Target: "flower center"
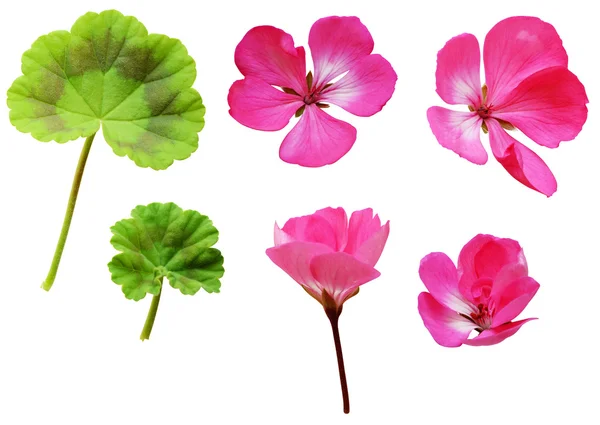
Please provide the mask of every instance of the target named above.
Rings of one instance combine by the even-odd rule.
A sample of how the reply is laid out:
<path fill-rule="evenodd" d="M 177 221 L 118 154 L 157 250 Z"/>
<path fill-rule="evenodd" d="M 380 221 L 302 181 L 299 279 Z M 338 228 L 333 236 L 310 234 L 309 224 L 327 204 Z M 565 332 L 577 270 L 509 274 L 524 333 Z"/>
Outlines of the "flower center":
<path fill-rule="evenodd" d="M 482 278 L 473 283 L 471 290 L 471 295 L 475 303 L 477 303 L 475 312 L 471 312 L 468 316 L 464 316 L 479 327 L 475 329 L 480 332 L 491 327 L 492 323 L 492 317 L 494 312 L 493 301 L 491 297 L 493 282 L 490 278 Z"/>
<path fill-rule="evenodd" d="M 470 318 L 483 330 L 491 328 L 492 323 L 492 313 L 487 305 L 480 302 L 477 306 L 478 311 L 470 313 Z"/>
<path fill-rule="evenodd" d="M 282 90 L 286 93 L 295 95 L 301 97 L 304 104 L 295 112 L 295 116 L 299 117 L 303 114 L 305 109 L 307 105 L 315 104 L 319 109 L 329 108 L 328 104 L 319 102 L 322 92 L 333 84 L 326 84 L 321 88 L 313 87 L 313 77 L 312 72 L 309 71 L 306 78 L 307 86 L 307 94 L 302 95 L 298 93 L 294 90 L 286 87 L 282 87 Z"/>
<path fill-rule="evenodd" d="M 491 113 L 491 107 L 489 107 L 486 105 L 481 105 L 476 111 L 481 118 L 486 119 L 490 117 Z"/>
<path fill-rule="evenodd" d="M 303 100 L 306 105 L 308 105 L 319 102 L 318 101 L 319 95 L 321 93 L 318 93 L 314 90 L 313 89 L 310 93 L 310 94 L 304 96 Z"/>
<path fill-rule="evenodd" d="M 492 117 L 492 113 L 494 106 L 490 104 L 489 106 L 487 103 L 487 85 L 484 84 L 482 87 L 482 104 L 476 108 L 471 105 L 467 106 L 470 112 L 475 112 L 484 120 L 494 118 L 501 126 L 503 128 L 507 130 L 513 130 L 516 128 L 509 122 L 498 118 Z M 486 135 L 489 131 L 487 125 L 485 121 L 483 121 L 481 125 L 482 130 Z"/>

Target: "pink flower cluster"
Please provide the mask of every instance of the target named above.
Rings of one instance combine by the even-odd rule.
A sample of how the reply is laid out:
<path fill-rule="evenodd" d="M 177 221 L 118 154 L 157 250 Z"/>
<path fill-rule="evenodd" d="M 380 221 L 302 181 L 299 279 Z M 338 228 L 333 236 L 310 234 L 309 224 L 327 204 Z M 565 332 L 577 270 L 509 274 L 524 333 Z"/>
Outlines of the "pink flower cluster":
<path fill-rule="evenodd" d="M 492 154 L 515 179 L 530 188 L 549 196 L 557 190 L 556 178 L 541 158 L 512 135 L 519 131 L 540 145 L 551 148 L 576 137 L 587 119 L 587 98 L 584 86 L 568 68 L 568 57 L 554 26 L 533 17 L 512 17 L 499 22 L 487 34 L 483 47 L 485 84 L 481 84 L 480 72 L 481 58 L 478 40 L 473 34 L 461 34 L 448 41 L 437 55 L 436 85 L 439 96 L 449 105 L 466 105 L 465 111 L 455 111 L 437 106 L 428 109 L 427 116 L 432 132 L 440 144 L 475 164 L 486 164 L 488 155 L 481 141 L 481 131 L 489 136 Z M 357 138 L 354 126 L 330 116 L 325 111 L 332 103 L 357 116 L 366 117 L 381 111 L 394 92 L 397 76 L 389 62 L 378 54 L 373 54 L 374 42 L 369 32 L 357 17 L 333 17 L 319 19 L 310 29 L 309 42 L 315 72 L 306 72 L 305 48 L 295 46 L 291 36 L 278 28 L 267 26 L 252 28 L 242 39 L 235 51 L 235 62 L 243 77 L 231 86 L 228 98 L 231 116 L 241 124 L 257 130 L 276 131 L 286 127 L 293 116 L 299 119 L 284 139 L 279 152 L 282 161 L 308 167 L 318 167 L 334 163 L 348 153 Z M 523 250 L 515 240 L 480 234 L 466 244 L 458 257 L 457 266 L 445 253 L 433 252 L 422 259 L 418 273 L 427 290 L 418 296 L 418 310 L 425 326 L 437 343 L 446 347 L 494 345 L 513 335 L 532 318 L 516 320 L 538 291 L 539 285 L 529 274 Z M 342 208 L 325 208 L 313 214 L 289 219 L 282 228 L 275 224 L 274 246 L 266 250 L 268 257 L 322 305 L 331 323 L 338 361 L 345 413 L 349 412 L 349 401 L 338 324 L 344 302 L 357 294 L 361 286 L 381 275 L 375 268 L 389 236 L 389 222 L 383 224 L 371 209 L 353 212 L 349 219 Z"/>

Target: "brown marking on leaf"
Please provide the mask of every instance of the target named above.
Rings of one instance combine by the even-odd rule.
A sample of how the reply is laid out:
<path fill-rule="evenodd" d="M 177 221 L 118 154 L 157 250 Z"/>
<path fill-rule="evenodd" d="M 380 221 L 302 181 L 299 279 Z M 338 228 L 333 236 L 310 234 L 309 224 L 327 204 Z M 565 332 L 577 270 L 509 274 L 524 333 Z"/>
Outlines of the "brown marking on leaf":
<path fill-rule="evenodd" d="M 46 105 L 39 104 L 40 109 L 45 111 L 47 106 L 55 105 L 64 93 L 65 87 L 65 80 L 48 71 L 42 74 L 41 78 L 34 83 L 31 88 L 33 98 L 37 99 L 48 104 Z M 39 116 L 47 115 L 49 114 L 41 111 Z"/>
<path fill-rule="evenodd" d="M 65 129 L 66 125 L 65 127 L 66 122 L 65 121 L 61 116 L 57 115 L 52 115 L 45 117 L 43 120 L 47 128 L 50 133 L 56 133 L 61 131 Z"/>
<path fill-rule="evenodd" d="M 162 114 L 172 102 L 174 102 L 179 93 L 170 90 L 165 80 L 161 80 L 156 82 L 145 85 L 144 89 L 145 91 L 145 98 L 148 106 L 151 112 L 151 116 L 156 116 Z"/>
<path fill-rule="evenodd" d="M 137 151 L 142 151 L 151 156 L 157 153 L 157 143 L 156 136 L 149 132 L 144 132 L 138 139 L 136 143 L 130 146 Z"/>
<path fill-rule="evenodd" d="M 95 37 L 92 41 L 94 50 L 98 60 L 102 72 L 105 73 L 109 70 L 121 49 L 119 47 L 125 40 L 117 40 L 113 37 L 110 29 L 105 31 L 102 37 Z"/>
<path fill-rule="evenodd" d="M 120 55 L 116 60 L 114 65 L 120 75 L 127 79 L 131 79 L 143 82 L 149 73 L 158 65 L 157 61 L 153 58 L 151 49 L 147 47 L 133 45 L 130 43 L 126 43 Z"/>
<path fill-rule="evenodd" d="M 91 71 L 100 69 L 99 62 L 91 42 L 83 39 L 76 39 L 74 38 L 69 47 L 65 71 L 68 77 L 79 76 Z"/>
<path fill-rule="evenodd" d="M 159 118 L 149 120 L 146 128 L 149 132 L 164 136 L 170 133 L 173 128 L 177 126 L 177 124 L 173 125 L 176 120 L 181 118 L 175 115 Z"/>
<path fill-rule="evenodd" d="M 40 103 L 33 98 L 28 98 L 27 101 L 31 104 L 34 117 L 38 118 L 39 117 L 43 117 L 57 114 L 57 110 L 56 106 L 44 103 Z"/>

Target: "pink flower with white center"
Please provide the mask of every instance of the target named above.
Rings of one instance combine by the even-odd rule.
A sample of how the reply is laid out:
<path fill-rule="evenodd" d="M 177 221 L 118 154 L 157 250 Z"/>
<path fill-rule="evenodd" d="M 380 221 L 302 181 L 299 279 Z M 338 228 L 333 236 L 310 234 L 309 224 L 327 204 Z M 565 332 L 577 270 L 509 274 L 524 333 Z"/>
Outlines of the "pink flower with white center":
<path fill-rule="evenodd" d="M 529 276 L 524 252 L 517 241 L 481 234 L 476 236 L 464 246 L 460 253 L 457 268 L 446 254 L 438 252 L 431 253 L 421 260 L 419 275 L 429 292 L 422 292 L 418 298 L 418 309 L 424 324 L 438 344 L 448 347 L 457 347 L 463 344 L 475 346 L 494 345 L 515 334 L 523 324 L 536 319 L 532 318 L 512 322 L 525 308 L 539 289 L 539 284 Z M 480 333 L 474 338 L 468 339 L 473 330 Z"/>
<path fill-rule="evenodd" d="M 389 234 L 389 221 L 382 226 L 379 218 L 370 208 L 352 213 L 349 221 L 343 208 L 325 208 L 310 215 L 289 219 L 281 230 L 276 223 L 274 237 L 275 246 L 265 251 L 272 261 L 303 287 L 306 292 L 321 303 L 331 324 L 336 348 L 343 399 L 344 412 L 349 413 L 349 398 L 338 326 L 338 321 L 344 302 L 358 293 L 360 286 L 380 276 L 380 274 L 374 267 L 380 258 Z"/>
<path fill-rule="evenodd" d="M 486 164 L 488 157 L 480 139 L 480 128 L 488 134 L 493 155 L 514 178 L 523 184 L 550 197 L 558 189 L 555 177 L 541 158 L 531 150 L 511 136 L 506 130 L 519 130 L 538 144 L 551 148 L 559 147 L 560 142 L 575 139 L 587 118 L 587 97 L 584 87 L 574 74 L 567 69 L 568 57 L 561 40 L 553 26 L 534 17 L 511 17 L 496 24 L 486 36 L 483 51 L 486 85 L 480 84 L 480 53 L 478 41 L 473 34 L 463 34 L 453 38 L 437 54 L 436 91 L 445 103 L 467 105 L 470 112 L 458 112 L 435 106 L 426 111 L 432 131 L 440 144 L 475 164 Z"/>
<path fill-rule="evenodd" d="M 279 154 L 283 161 L 308 167 L 319 167 L 336 162 L 350 150 L 356 139 L 356 130 L 352 125 L 332 117 L 323 110 L 332 103 L 357 116 L 365 117 L 373 115 L 381 110 L 393 94 L 397 76 L 389 62 L 377 54 L 371 54 L 375 44 L 368 30 L 357 17 L 341 17 L 333 16 L 320 19 L 311 27 L 308 43 L 310 47 L 315 71 L 306 73 L 305 52 L 303 47 L 295 47 L 292 37 L 280 29 L 270 26 L 260 26 L 249 30 L 235 50 L 235 63 L 245 78 L 237 81 L 231 86 L 228 97 L 231 116 L 245 126 L 262 131 L 276 131 L 285 128 L 293 115 L 300 118 L 281 145 Z"/>

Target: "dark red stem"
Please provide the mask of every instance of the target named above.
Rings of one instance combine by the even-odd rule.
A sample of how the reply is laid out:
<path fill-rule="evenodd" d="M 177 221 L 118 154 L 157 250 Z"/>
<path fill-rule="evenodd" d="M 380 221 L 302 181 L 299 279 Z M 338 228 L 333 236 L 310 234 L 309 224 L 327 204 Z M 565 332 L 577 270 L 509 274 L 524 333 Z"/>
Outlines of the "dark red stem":
<path fill-rule="evenodd" d="M 341 343 L 338 326 L 339 312 L 332 309 L 325 311 L 330 321 L 332 329 L 338 364 L 343 401 L 343 409 L 344 413 L 348 414 L 350 409 L 349 402 L 349 396 L 344 363 Z"/>

